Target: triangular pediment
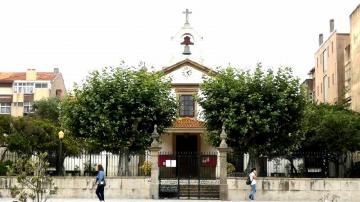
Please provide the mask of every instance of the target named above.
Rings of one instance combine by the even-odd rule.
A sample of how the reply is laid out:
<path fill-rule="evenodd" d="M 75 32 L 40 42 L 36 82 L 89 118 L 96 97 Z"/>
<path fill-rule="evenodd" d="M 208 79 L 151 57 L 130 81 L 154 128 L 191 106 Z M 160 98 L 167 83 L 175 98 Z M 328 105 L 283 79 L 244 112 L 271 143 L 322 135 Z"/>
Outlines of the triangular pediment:
<path fill-rule="evenodd" d="M 189 59 L 185 59 L 168 67 L 163 68 L 165 75 L 170 74 L 170 73 L 175 71 L 185 66 L 187 66 L 192 67 L 192 68 L 197 70 L 209 76 L 216 74 L 217 73 L 213 70 L 203 65 L 193 61 Z"/>

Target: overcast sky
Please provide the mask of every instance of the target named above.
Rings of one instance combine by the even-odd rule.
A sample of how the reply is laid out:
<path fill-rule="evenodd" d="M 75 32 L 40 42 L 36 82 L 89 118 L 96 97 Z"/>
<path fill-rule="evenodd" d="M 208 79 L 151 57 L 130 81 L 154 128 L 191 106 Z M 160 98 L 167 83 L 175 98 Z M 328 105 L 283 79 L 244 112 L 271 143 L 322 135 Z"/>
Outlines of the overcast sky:
<path fill-rule="evenodd" d="M 63 74 L 67 88 L 71 88 L 74 82 L 79 82 L 85 78 L 89 71 L 107 66 L 117 66 L 122 59 L 131 65 L 136 65 L 141 61 L 159 69 L 169 64 L 169 49 L 170 39 L 181 27 L 184 23 L 185 18 L 182 13 L 187 7 L 192 11 L 189 20 L 194 29 L 204 37 L 203 44 L 203 52 L 204 64 L 212 68 L 218 66 L 227 66 L 230 62 L 232 66 L 246 69 L 253 68 L 257 62 L 262 62 L 266 68 L 276 68 L 280 66 L 293 66 L 295 75 L 303 79 L 314 64 L 314 54 L 318 46 L 318 33 L 324 33 L 325 40 L 329 33 L 329 19 L 334 18 L 337 32 L 349 32 L 349 16 L 359 3 L 359 0 L 292 0 L 251 0 L 246 1 L 238 0 L 231 1 L 227 0 L 216 1 L 186 0 L 142 0 L 112 0 L 91 1 L 87 0 L 64 0 L 58 1 L 46 0 L 14 1 L 0 1 L 0 71 L 25 71 L 29 68 L 34 68 L 38 71 L 52 71 L 56 66 Z"/>

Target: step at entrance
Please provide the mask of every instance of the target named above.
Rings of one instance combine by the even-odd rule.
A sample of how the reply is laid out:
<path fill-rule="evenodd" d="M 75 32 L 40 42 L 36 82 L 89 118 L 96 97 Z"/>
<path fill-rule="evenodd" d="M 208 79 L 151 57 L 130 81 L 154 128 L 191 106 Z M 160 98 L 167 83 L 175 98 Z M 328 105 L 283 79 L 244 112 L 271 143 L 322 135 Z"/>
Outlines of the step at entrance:
<path fill-rule="evenodd" d="M 219 185 L 180 185 L 179 188 L 179 198 L 182 199 L 219 199 L 219 195 L 220 189 Z"/>

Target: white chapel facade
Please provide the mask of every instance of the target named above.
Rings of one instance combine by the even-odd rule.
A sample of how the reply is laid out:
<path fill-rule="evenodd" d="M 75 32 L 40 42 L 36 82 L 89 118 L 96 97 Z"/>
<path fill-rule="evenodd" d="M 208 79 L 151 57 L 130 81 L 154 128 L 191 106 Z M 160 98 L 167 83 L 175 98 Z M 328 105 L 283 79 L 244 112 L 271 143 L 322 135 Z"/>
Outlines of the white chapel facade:
<path fill-rule="evenodd" d="M 171 79 L 172 91 L 179 103 L 178 116 L 170 128 L 166 129 L 164 134 L 161 135 L 161 151 L 171 153 L 192 152 L 196 153 L 203 152 L 216 152 L 216 148 L 215 148 L 205 141 L 205 133 L 206 131 L 202 114 L 203 110 L 197 102 L 195 98 L 201 95 L 200 86 L 205 78 L 210 76 L 215 73 L 214 71 L 202 64 L 203 60 L 201 56 L 201 42 L 203 38 L 192 28 L 189 22 L 189 16 L 190 12 L 187 8 L 184 14 L 186 15 L 186 19 L 184 25 L 176 34 L 172 39 L 176 51 L 171 58 L 172 65 L 171 65 L 162 69 L 166 77 Z"/>

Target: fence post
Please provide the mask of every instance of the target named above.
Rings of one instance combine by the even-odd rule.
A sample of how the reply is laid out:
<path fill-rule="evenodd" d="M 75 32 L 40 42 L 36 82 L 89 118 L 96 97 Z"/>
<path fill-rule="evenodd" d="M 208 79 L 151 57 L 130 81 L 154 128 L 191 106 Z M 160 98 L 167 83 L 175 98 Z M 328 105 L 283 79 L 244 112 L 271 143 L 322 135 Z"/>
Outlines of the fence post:
<path fill-rule="evenodd" d="M 150 148 L 149 147 L 150 152 L 151 162 L 151 174 L 150 193 L 150 198 L 153 199 L 158 199 L 159 197 L 159 173 L 158 160 L 159 152 L 161 149 L 161 148 L 157 139 L 159 136 L 158 132 L 157 131 L 157 127 L 155 124 L 154 129 L 154 131 L 152 135 L 153 141 Z"/>
<path fill-rule="evenodd" d="M 227 135 L 225 131 L 225 127 L 223 125 L 222 127 L 222 131 L 220 135 L 221 140 L 222 139 L 221 143 L 219 147 L 217 147 L 219 153 L 219 157 L 220 163 L 219 161 L 220 171 L 220 200 L 228 200 L 228 194 L 227 175 L 227 153 L 231 151 L 231 148 L 229 148 L 226 142 Z"/>

